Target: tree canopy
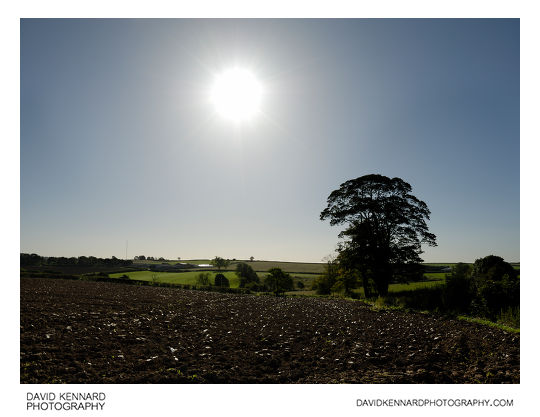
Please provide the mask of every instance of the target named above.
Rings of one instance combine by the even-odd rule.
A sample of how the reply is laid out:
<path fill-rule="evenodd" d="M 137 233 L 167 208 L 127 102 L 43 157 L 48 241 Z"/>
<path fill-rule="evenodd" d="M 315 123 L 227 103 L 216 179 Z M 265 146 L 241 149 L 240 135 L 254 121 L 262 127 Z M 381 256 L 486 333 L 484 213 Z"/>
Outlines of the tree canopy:
<path fill-rule="evenodd" d="M 251 266 L 245 263 L 238 263 L 236 266 L 236 274 L 240 280 L 239 287 L 244 288 L 248 284 L 252 282 L 257 283 L 260 281 L 258 276 Z"/>
<path fill-rule="evenodd" d="M 268 271 L 268 275 L 265 279 L 265 286 L 273 292 L 277 296 L 284 293 L 286 291 L 293 289 L 293 281 L 291 275 L 278 268 L 272 268 Z"/>
<path fill-rule="evenodd" d="M 230 285 L 229 281 L 224 274 L 220 273 L 217 273 L 214 279 L 214 285 L 220 287 L 230 287 Z"/>
<path fill-rule="evenodd" d="M 412 187 L 400 178 L 391 178 L 377 174 L 371 174 L 344 182 L 328 196 L 326 208 L 320 214 L 320 220 L 330 220 L 331 225 L 347 224 L 347 228 L 338 235 L 346 240 L 338 245 L 338 260 L 342 266 L 349 270 L 356 270 L 361 275 L 365 290 L 371 281 L 379 295 L 387 295 L 388 285 L 392 279 L 406 280 L 409 275 L 418 274 L 422 244 L 436 247 L 436 236 L 429 232 L 426 220 L 429 220 L 430 212 L 426 204 L 411 194 Z"/>
<path fill-rule="evenodd" d="M 221 257 L 217 256 L 211 261 L 211 264 L 218 268 L 219 271 L 222 267 L 225 268 L 230 265 L 230 261 Z"/>

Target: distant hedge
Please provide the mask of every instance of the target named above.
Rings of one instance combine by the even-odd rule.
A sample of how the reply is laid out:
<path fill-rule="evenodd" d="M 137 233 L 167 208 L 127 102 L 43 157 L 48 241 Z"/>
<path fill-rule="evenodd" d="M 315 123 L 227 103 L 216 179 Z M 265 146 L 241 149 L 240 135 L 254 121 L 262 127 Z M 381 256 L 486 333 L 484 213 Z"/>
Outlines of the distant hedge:
<path fill-rule="evenodd" d="M 69 275 L 41 272 L 21 272 L 21 277 L 40 278 L 63 279 L 113 283 L 142 286 L 149 286 L 175 288 L 190 290 L 208 291 L 224 293 L 239 294 L 250 294 L 253 292 L 248 289 L 244 288 L 236 288 L 209 286 L 200 286 L 185 284 L 176 284 L 146 281 L 121 278 L 110 278 L 105 273 L 98 274 L 80 275 L 82 276 Z"/>

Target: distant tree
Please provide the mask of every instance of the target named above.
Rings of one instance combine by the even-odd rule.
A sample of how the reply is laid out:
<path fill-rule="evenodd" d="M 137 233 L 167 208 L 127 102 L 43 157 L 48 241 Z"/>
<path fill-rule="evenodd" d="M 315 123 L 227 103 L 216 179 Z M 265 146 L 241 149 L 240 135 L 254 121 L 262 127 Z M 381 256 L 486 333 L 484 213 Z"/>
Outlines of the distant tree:
<path fill-rule="evenodd" d="M 398 276 L 402 279 L 406 270 L 414 271 L 413 266 L 421 263 L 422 244 L 436 246 L 436 236 L 428 231 L 426 220 L 429 220 L 430 212 L 426 204 L 411 194 L 412 186 L 399 178 L 391 178 L 376 174 L 371 174 L 347 181 L 329 195 L 326 208 L 321 212 L 320 220 L 329 219 L 331 225 L 347 224 L 347 228 L 338 235 L 346 240 L 338 246 L 338 252 L 343 255 L 340 260 L 344 268 L 352 271 L 356 270 L 366 284 L 372 279 L 377 293 L 382 296 L 387 295 L 389 283 Z"/>
<path fill-rule="evenodd" d="M 30 254 L 24 253 L 20 253 L 20 265 L 23 266 L 36 266 L 41 264 L 43 260 L 44 259 L 40 256 L 34 253 Z"/>
<path fill-rule="evenodd" d="M 221 273 L 217 273 L 214 279 L 214 285 L 218 287 L 230 287 L 230 285 L 229 281 L 225 276 L 225 275 Z"/>
<path fill-rule="evenodd" d="M 512 267 L 512 265 L 504 261 L 504 259 L 498 256 L 490 255 L 483 258 L 477 259 L 472 266 L 472 276 L 478 281 L 486 280 L 501 281 L 506 273 L 510 279 L 515 279 L 518 275 L 518 271 Z"/>
<path fill-rule="evenodd" d="M 216 256 L 211 262 L 212 264 L 220 270 L 221 268 L 225 268 L 230 265 L 230 261 L 225 259 L 221 257 Z"/>
<path fill-rule="evenodd" d="M 297 281 L 297 288 L 300 290 L 304 289 L 305 287 L 304 283 L 301 281 Z"/>
<path fill-rule="evenodd" d="M 254 259 L 254 258 L 252 255 L 250 258 L 249 258 L 252 263 Z"/>
<path fill-rule="evenodd" d="M 291 275 L 283 271 L 279 268 L 271 268 L 268 272 L 268 274 L 264 282 L 265 286 L 273 292 L 277 296 L 285 292 L 293 289 L 293 281 Z"/>
<path fill-rule="evenodd" d="M 160 261 L 164 261 L 166 260 L 162 257 L 161 257 L 157 260 Z"/>
<path fill-rule="evenodd" d="M 483 258 L 477 259 L 473 265 L 471 274 L 476 290 L 477 296 L 483 311 L 479 311 L 491 319 L 494 319 L 501 310 L 507 307 L 519 306 L 520 300 L 520 286 L 519 273 L 510 264 L 506 262 L 499 256 L 490 255 Z"/>
<path fill-rule="evenodd" d="M 260 281 L 258 276 L 251 266 L 245 263 L 238 263 L 236 266 L 236 274 L 240 280 L 240 285 L 239 283 L 240 288 L 244 288 L 247 284 L 252 282 L 259 283 Z"/>
<path fill-rule="evenodd" d="M 331 289 L 335 284 L 338 278 L 338 271 L 339 265 L 335 257 L 328 257 L 324 260 L 326 260 L 326 265 L 325 263 L 323 274 L 317 278 L 314 282 L 313 287 L 317 294 L 322 295 L 327 295 L 331 293 Z"/>
<path fill-rule="evenodd" d="M 135 259 L 138 260 L 146 260 L 146 257 L 143 255 L 138 255 L 140 256 L 136 256 Z"/>
<path fill-rule="evenodd" d="M 197 276 L 197 284 L 201 286 L 210 286 L 210 273 L 208 272 L 200 272 Z"/>

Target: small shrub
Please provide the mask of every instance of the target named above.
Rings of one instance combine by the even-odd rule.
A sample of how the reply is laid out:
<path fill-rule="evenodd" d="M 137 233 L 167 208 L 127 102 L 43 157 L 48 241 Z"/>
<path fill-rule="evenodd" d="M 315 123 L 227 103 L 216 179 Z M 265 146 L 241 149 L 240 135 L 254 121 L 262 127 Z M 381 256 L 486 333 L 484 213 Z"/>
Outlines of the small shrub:
<path fill-rule="evenodd" d="M 301 281 L 297 281 L 297 285 L 296 283 L 298 289 L 301 290 L 303 290 L 305 287 L 304 283 Z"/>
<path fill-rule="evenodd" d="M 267 291 L 267 289 L 266 285 L 255 282 L 250 282 L 246 284 L 244 288 L 250 291 L 255 292 L 260 292 Z"/>
<path fill-rule="evenodd" d="M 329 295 L 331 292 L 333 287 L 337 280 L 338 276 L 338 266 L 337 261 L 329 261 L 325 266 L 323 274 L 316 279 L 313 284 L 312 289 L 315 290 L 318 295 Z"/>
<path fill-rule="evenodd" d="M 343 281 L 341 280 L 337 280 L 331 288 L 331 293 L 335 294 L 337 293 L 341 293 L 345 291 L 345 287 Z"/>
<path fill-rule="evenodd" d="M 197 276 L 197 285 L 202 286 L 210 286 L 210 273 L 208 272 L 200 272 Z"/>
<path fill-rule="evenodd" d="M 230 287 L 230 283 L 228 279 L 223 274 L 219 273 L 215 276 L 214 281 L 214 285 L 218 287 L 223 287 L 228 288 Z"/>
<path fill-rule="evenodd" d="M 501 309 L 501 310 L 497 317 L 497 323 L 505 325 L 511 327 L 516 328 L 520 328 L 520 307 L 519 306 L 515 307 L 508 307 L 505 309 Z"/>
<path fill-rule="evenodd" d="M 442 300 L 444 291 L 444 286 L 440 285 L 441 286 L 435 286 L 404 291 L 393 293 L 389 296 L 396 298 L 393 305 L 401 305 L 404 307 L 424 311 L 426 310 L 431 311 L 441 311 L 443 308 Z M 385 299 L 389 297 L 386 295 Z"/>

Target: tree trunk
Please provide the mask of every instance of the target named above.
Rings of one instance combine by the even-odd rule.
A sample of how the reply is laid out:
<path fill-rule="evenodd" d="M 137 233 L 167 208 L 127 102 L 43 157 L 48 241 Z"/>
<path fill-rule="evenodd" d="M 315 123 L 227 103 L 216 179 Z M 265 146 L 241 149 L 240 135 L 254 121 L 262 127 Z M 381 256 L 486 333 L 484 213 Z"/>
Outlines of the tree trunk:
<path fill-rule="evenodd" d="M 369 276 L 368 278 L 367 274 L 362 274 L 362 286 L 363 284 L 365 298 L 371 298 L 373 294 L 371 292 L 371 288 L 369 280 Z"/>
<path fill-rule="evenodd" d="M 388 295 L 388 291 L 390 279 L 391 279 L 391 274 L 386 273 L 381 271 L 378 275 L 376 280 L 375 283 L 377 292 L 379 296 L 383 297 Z"/>

